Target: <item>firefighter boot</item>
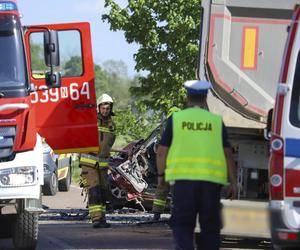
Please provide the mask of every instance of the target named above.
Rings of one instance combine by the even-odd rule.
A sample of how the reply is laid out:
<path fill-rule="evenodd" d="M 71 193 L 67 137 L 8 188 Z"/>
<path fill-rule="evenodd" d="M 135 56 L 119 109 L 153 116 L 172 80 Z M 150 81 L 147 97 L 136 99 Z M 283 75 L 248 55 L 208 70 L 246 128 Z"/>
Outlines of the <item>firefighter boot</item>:
<path fill-rule="evenodd" d="M 93 221 L 93 228 L 109 228 L 111 225 L 110 224 L 105 221 L 107 220 L 97 220 Z"/>
<path fill-rule="evenodd" d="M 161 213 L 155 212 L 154 211 L 153 219 L 151 220 L 155 221 L 159 221 L 161 217 Z"/>

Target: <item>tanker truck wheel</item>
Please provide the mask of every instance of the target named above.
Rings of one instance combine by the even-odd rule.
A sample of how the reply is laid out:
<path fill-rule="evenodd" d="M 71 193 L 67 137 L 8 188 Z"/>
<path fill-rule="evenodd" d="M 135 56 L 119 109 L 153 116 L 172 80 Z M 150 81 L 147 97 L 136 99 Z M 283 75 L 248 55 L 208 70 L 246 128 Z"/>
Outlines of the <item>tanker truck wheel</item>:
<path fill-rule="evenodd" d="M 12 231 L 13 242 L 16 249 L 30 250 L 34 250 L 36 248 L 38 233 L 38 213 L 30 213 L 24 210 L 19 212 L 16 216 Z"/>
<path fill-rule="evenodd" d="M 3 238 L 10 238 L 12 236 L 11 233 L 11 225 L 13 224 L 14 218 L 14 214 L 8 214 L 6 215 L 0 215 L 0 239 Z"/>
<path fill-rule="evenodd" d="M 290 250 L 295 249 L 297 248 L 289 247 L 282 247 L 278 245 L 275 245 L 273 244 L 271 249 L 274 250 Z"/>

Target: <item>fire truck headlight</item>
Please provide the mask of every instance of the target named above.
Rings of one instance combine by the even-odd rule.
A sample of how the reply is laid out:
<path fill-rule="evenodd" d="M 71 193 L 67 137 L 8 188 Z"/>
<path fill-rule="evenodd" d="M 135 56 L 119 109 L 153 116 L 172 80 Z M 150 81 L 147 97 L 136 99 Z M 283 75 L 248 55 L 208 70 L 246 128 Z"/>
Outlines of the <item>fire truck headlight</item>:
<path fill-rule="evenodd" d="M 4 169 L 0 170 L 0 187 L 15 187 L 24 186 L 35 185 L 37 182 L 37 172 L 36 167 L 18 167 L 14 168 Z"/>
<path fill-rule="evenodd" d="M 2 178 L 1 179 L 0 182 L 4 185 L 9 185 L 10 179 L 9 181 L 9 176 L 5 175 L 4 175 L 0 177 Z"/>

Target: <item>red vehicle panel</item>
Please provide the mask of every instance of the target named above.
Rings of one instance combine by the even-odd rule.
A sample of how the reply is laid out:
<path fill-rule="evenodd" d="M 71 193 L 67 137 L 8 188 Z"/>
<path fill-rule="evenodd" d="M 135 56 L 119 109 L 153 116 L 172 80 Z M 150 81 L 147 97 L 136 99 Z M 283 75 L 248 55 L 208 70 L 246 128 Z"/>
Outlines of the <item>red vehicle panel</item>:
<path fill-rule="evenodd" d="M 35 114 L 33 111 L 33 106 L 31 103 L 30 97 L 25 98 L 16 98 L 0 99 L 0 104 L 1 108 L 0 113 L 0 122 L 2 127 L 15 127 L 16 131 L 15 142 L 13 147 L 13 151 L 16 152 L 30 150 L 35 146 L 36 140 L 35 120 L 34 116 Z"/>
<path fill-rule="evenodd" d="M 35 84 L 38 91 L 31 94 L 31 101 L 35 104 L 37 131 L 57 153 L 68 152 L 80 152 L 97 151 L 98 147 L 97 115 L 96 112 L 96 101 L 94 81 L 94 69 L 90 33 L 90 28 L 88 23 L 72 23 L 68 24 L 62 24 L 30 26 L 30 30 L 25 33 L 25 41 L 28 62 L 31 62 L 30 53 L 30 42 L 29 38 L 32 33 L 37 32 L 43 32 L 45 28 L 58 31 L 73 30 L 80 32 L 82 61 L 83 65 L 83 71 L 82 75 L 73 77 L 67 76 L 62 76 L 61 87 L 45 90 L 40 90 L 46 87 L 45 79 L 36 79 L 33 75 L 30 63 L 29 64 L 30 81 Z"/>

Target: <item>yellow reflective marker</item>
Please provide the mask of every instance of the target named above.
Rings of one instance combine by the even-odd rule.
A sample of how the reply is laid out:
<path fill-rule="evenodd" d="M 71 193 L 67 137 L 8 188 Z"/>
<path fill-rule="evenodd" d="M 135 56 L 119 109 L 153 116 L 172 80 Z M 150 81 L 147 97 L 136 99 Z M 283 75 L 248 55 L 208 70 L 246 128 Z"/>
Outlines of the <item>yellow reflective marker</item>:
<path fill-rule="evenodd" d="M 256 69 L 257 65 L 258 42 L 258 27 L 245 27 L 243 28 L 242 53 L 242 63 L 241 68 L 244 69 Z"/>

